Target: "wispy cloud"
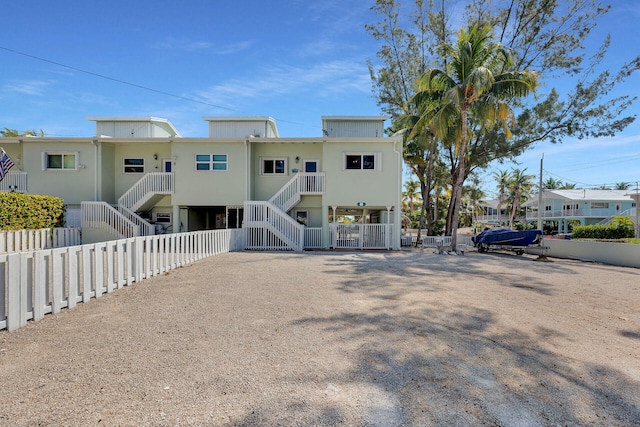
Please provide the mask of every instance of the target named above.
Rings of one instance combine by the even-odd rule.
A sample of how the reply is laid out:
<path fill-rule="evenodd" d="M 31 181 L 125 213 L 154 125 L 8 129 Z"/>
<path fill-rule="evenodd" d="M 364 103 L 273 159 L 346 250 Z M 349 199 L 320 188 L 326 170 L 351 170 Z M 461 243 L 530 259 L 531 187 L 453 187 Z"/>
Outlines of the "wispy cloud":
<path fill-rule="evenodd" d="M 252 43 L 248 41 L 244 41 L 233 43 L 219 44 L 209 41 L 196 41 L 183 38 L 168 38 L 151 46 L 156 49 L 161 49 L 177 51 L 196 52 L 206 52 L 218 55 L 227 55 L 237 53 L 248 49 Z"/>
<path fill-rule="evenodd" d="M 213 104 L 226 106 L 242 104 L 248 100 L 257 98 L 274 97 L 299 93 L 313 94 L 319 98 L 342 92 L 370 92 L 370 80 L 367 68 L 363 63 L 351 61 L 331 61 L 326 63 L 314 65 L 307 67 L 283 66 L 270 66 L 256 71 L 254 76 L 246 76 L 242 79 L 232 79 L 195 93 L 196 96 L 205 99 Z"/>
<path fill-rule="evenodd" d="M 12 80 L 3 85 L 3 90 L 9 92 L 16 92 L 18 93 L 36 96 L 44 96 L 47 89 L 50 85 L 54 83 L 53 81 L 39 80 L 28 80 L 24 81 L 16 80 Z"/>

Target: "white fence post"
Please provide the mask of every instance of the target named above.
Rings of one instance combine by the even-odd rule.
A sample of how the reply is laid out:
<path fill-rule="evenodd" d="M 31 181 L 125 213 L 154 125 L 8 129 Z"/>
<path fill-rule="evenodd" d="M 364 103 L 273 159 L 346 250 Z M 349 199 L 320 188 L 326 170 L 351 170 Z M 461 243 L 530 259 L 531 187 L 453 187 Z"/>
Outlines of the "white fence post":
<path fill-rule="evenodd" d="M 6 263 L 8 270 L 8 282 L 7 297 L 8 301 L 7 308 L 7 315 L 6 326 L 9 331 L 12 331 L 26 325 L 26 314 L 22 312 L 23 308 L 23 299 L 21 293 L 20 262 L 20 254 L 9 254 L 6 259 Z"/>

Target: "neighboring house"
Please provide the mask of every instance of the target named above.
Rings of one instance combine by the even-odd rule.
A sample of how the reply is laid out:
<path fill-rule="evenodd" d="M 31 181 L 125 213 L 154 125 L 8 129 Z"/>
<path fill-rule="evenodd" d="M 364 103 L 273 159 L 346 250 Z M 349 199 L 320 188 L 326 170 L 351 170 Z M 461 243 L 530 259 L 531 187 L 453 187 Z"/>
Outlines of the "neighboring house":
<path fill-rule="evenodd" d="M 96 136 L 84 138 L 32 137 L 2 138 L 1 144 L 16 163 L 0 185 L 0 191 L 15 191 L 58 196 L 64 199 L 67 210 L 67 225 L 82 226 L 83 242 L 101 241 L 122 237 L 207 229 L 244 228 L 246 248 L 297 250 L 305 248 L 400 248 L 402 139 L 383 137 L 385 116 L 328 116 L 322 118 L 322 136 L 313 138 L 280 138 L 274 118 L 268 117 L 203 117 L 209 127 L 209 138 L 183 138 L 168 120 L 150 117 L 89 117 L 96 125 Z"/>
<path fill-rule="evenodd" d="M 479 205 L 483 212 L 483 214 L 477 216 L 475 221 L 483 225 L 504 226 L 508 226 L 511 213 L 508 202 L 503 202 L 498 210 L 499 200 L 482 200 Z M 519 216 L 514 219 L 515 222 L 523 221 L 525 219 Z"/>
<path fill-rule="evenodd" d="M 569 233 L 569 221 L 577 221 L 582 225 L 591 225 L 605 222 L 613 216 L 627 216 L 631 218 L 635 217 L 636 202 L 629 194 L 629 190 L 599 190 L 574 189 L 570 190 L 544 190 L 542 194 L 542 219 L 545 226 L 561 233 Z M 539 195 L 535 194 L 524 205 L 527 209 L 527 221 L 537 221 L 538 215 Z"/>

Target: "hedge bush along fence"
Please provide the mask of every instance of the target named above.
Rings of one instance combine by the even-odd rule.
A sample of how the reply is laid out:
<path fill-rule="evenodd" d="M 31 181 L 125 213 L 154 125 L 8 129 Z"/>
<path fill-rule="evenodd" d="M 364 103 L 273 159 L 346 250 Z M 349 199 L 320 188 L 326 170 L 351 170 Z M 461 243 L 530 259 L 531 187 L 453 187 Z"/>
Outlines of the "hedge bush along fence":
<path fill-rule="evenodd" d="M 616 225 L 598 225 L 576 226 L 573 229 L 572 238 L 577 239 L 604 239 L 608 240 L 617 239 L 634 238 L 634 228 L 633 224 L 618 224 Z"/>
<path fill-rule="evenodd" d="M 51 228 L 63 226 L 64 212 L 63 199 L 56 197 L 39 195 L 15 193 L 0 193 L 0 230 L 13 230 L 32 229 Z"/>

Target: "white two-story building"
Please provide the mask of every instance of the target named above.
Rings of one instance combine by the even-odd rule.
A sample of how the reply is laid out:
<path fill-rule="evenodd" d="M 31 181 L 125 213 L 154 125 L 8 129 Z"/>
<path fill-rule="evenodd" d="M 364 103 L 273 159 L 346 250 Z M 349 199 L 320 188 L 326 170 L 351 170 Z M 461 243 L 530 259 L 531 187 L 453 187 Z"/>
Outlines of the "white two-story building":
<path fill-rule="evenodd" d="M 299 250 L 313 248 L 400 248 L 402 173 L 402 138 L 384 137 L 384 116 L 330 116 L 322 118 L 322 136 L 309 138 L 280 138 L 275 120 L 270 117 L 203 117 L 210 129 L 207 138 L 184 138 L 167 119 L 149 117 L 89 117 L 96 125 L 96 136 L 83 138 L 31 137 L 3 138 L 0 142 L 16 164 L 0 184 L 0 190 L 60 196 L 67 206 L 67 225 L 81 227 L 84 243 L 141 235 L 210 229 L 244 228 L 245 248 L 268 250 Z"/>

